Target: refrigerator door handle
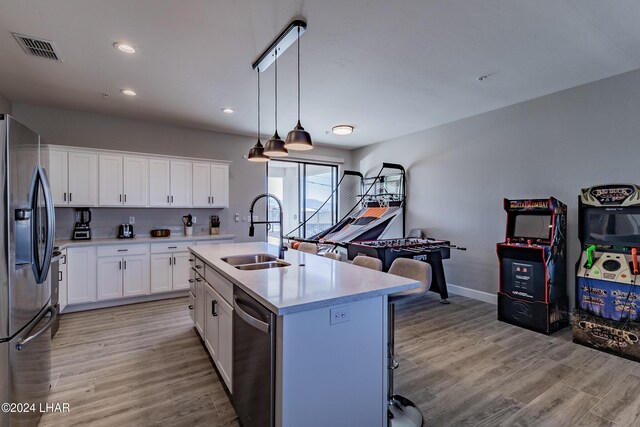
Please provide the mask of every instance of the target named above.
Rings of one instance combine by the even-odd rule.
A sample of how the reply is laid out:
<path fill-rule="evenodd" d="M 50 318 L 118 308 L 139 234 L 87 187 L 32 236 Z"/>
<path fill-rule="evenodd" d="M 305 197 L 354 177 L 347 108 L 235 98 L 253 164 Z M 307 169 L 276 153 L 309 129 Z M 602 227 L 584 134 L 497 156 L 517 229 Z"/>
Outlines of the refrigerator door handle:
<path fill-rule="evenodd" d="M 46 211 L 47 221 L 47 228 L 44 254 L 40 268 L 40 271 L 35 271 L 36 282 L 40 284 L 45 281 L 50 267 L 53 251 L 55 235 L 55 214 L 52 194 L 46 172 L 41 166 L 38 166 L 38 179 L 36 179 L 35 185 L 40 185 L 42 189 Z M 38 203 L 37 196 L 32 198 L 33 210 L 37 211 Z M 37 254 L 38 250 L 38 241 L 37 237 L 33 239 L 35 254 Z M 37 190 L 32 193 L 38 195 Z M 37 231 L 34 236 L 38 236 Z M 36 222 L 33 224 L 41 225 Z"/>
<path fill-rule="evenodd" d="M 24 349 L 28 345 L 36 340 L 50 329 L 54 323 L 57 317 L 57 310 L 53 307 L 49 307 L 45 313 L 45 315 L 50 312 L 51 317 L 45 326 L 37 332 L 20 341 L 16 345 L 16 350 L 20 351 Z M 40 320 L 45 316 L 43 315 Z"/>

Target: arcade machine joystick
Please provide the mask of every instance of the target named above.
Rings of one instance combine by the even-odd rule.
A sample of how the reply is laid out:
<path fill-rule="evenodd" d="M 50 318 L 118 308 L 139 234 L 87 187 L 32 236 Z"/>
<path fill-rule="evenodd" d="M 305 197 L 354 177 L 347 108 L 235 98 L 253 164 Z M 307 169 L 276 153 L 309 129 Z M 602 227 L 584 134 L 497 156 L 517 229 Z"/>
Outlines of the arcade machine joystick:
<path fill-rule="evenodd" d="M 506 243 L 497 243 L 497 252 L 500 263 L 500 280 L 498 296 L 498 319 L 510 323 L 540 332 L 550 334 L 568 325 L 568 299 L 566 293 L 566 205 L 552 197 L 548 199 L 514 200 L 504 199 L 504 208 L 507 213 Z"/>
<path fill-rule="evenodd" d="M 574 342 L 598 349 L 640 362 L 640 319 L 638 313 L 640 305 L 640 290 L 638 286 L 639 272 L 637 256 L 638 251 L 637 246 L 640 241 L 640 186 L 625 184 L 597 186 L 583 189 L 579 198 L 579 238 L 583 252 L 576 266 L 576 306 L 572 331 Z"/>

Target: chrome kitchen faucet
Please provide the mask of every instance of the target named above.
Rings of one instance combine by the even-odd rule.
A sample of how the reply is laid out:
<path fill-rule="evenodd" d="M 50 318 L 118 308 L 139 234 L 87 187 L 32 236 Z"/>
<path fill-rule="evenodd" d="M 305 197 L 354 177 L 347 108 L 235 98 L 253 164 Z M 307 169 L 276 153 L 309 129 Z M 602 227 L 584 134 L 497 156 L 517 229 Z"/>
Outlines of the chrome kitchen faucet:
<path fill-rule="evenodd" d="M 254 226 L 256 224 L 266 224 L 268 225 L 278 223 L 279 225 L 279 258 L 284 260 L 284 252 L 288 249 L 284 246 L 283 239 L 283 212 L 282 203 L 277 197 L 270 193 L 264 193 L 255 197 L 251 203 L 250 208 L 250 219 L 249 236 L 253 238 L 255 229 Z M 279 211 L 279 221 L 254 221 L 253 216 L 254 206 L 257 201 L 262 198 L 271 198 L 275 200 L 278 205 Z"/>

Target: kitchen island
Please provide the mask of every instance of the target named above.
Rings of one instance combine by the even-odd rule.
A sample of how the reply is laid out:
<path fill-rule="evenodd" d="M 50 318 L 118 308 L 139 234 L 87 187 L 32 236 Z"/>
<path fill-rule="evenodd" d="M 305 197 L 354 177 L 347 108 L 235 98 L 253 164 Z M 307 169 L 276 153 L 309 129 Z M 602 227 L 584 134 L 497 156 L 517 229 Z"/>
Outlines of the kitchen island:
<path fill-rule="evenodd" d="M 244 372 L 234 372 L 237 366 L 243 366 L 230 348 L 229 331 L 221 330 L 223 324 L 232 324 L 223 320 L 225 311 L 233 310 L 233 339 L 238 340 L 239 314 L 233 300 L 233 289 L 244 292 L 257 303 L 273 314 L 274 335 L 272 417 L 276 426 L 339 426 L 346 425 L 387 426 L 386 386 L 387 378 L 387 295 L 419 287 L 419 283 L 412 280 L 293 250 L 286 251 L 284 259 L 289 266 L 260 269 L 240 269 L 223 260 L 232 257 L 257 254 L 278 255 L 278 247 L 264 243 L 241 243 L 191 247 L 194 261 L 194 286 L 200 280 L 206 289 L 211 288 L 211 311 L 208 304 L 203 305 L 205 317 L 210 312 L 217 322 L 215 334 L 216 342 L 207 333 L 207 326 L 215 324 L 202 318 L 199 331 L 220 372 L 232 393 L 234 404 L 242 399 L 239 378 L 243 379 Z M 233 342 L 234 352 L 243 343 Z M 194 319 L 198 323 L 197 312 Z"/>

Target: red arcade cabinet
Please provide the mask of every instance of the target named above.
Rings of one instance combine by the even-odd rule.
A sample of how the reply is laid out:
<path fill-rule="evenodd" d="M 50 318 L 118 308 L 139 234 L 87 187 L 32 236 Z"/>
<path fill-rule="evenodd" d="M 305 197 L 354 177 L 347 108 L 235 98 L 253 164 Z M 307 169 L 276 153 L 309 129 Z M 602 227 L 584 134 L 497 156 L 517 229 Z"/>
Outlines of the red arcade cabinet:
<path fill-rule="evenodd" d="M 497 244 L 497 253 L 500 264 L 500 279 L 498 297 L 498 319 L 516 325 L 547 334 L 550 334 L 568 325 L 568 300 L 566 290 L 566 205 L 552 197 L 548 199 L 516 200 L 504 199 L 504 208 L 507 213 L 506 241 Z"/>

